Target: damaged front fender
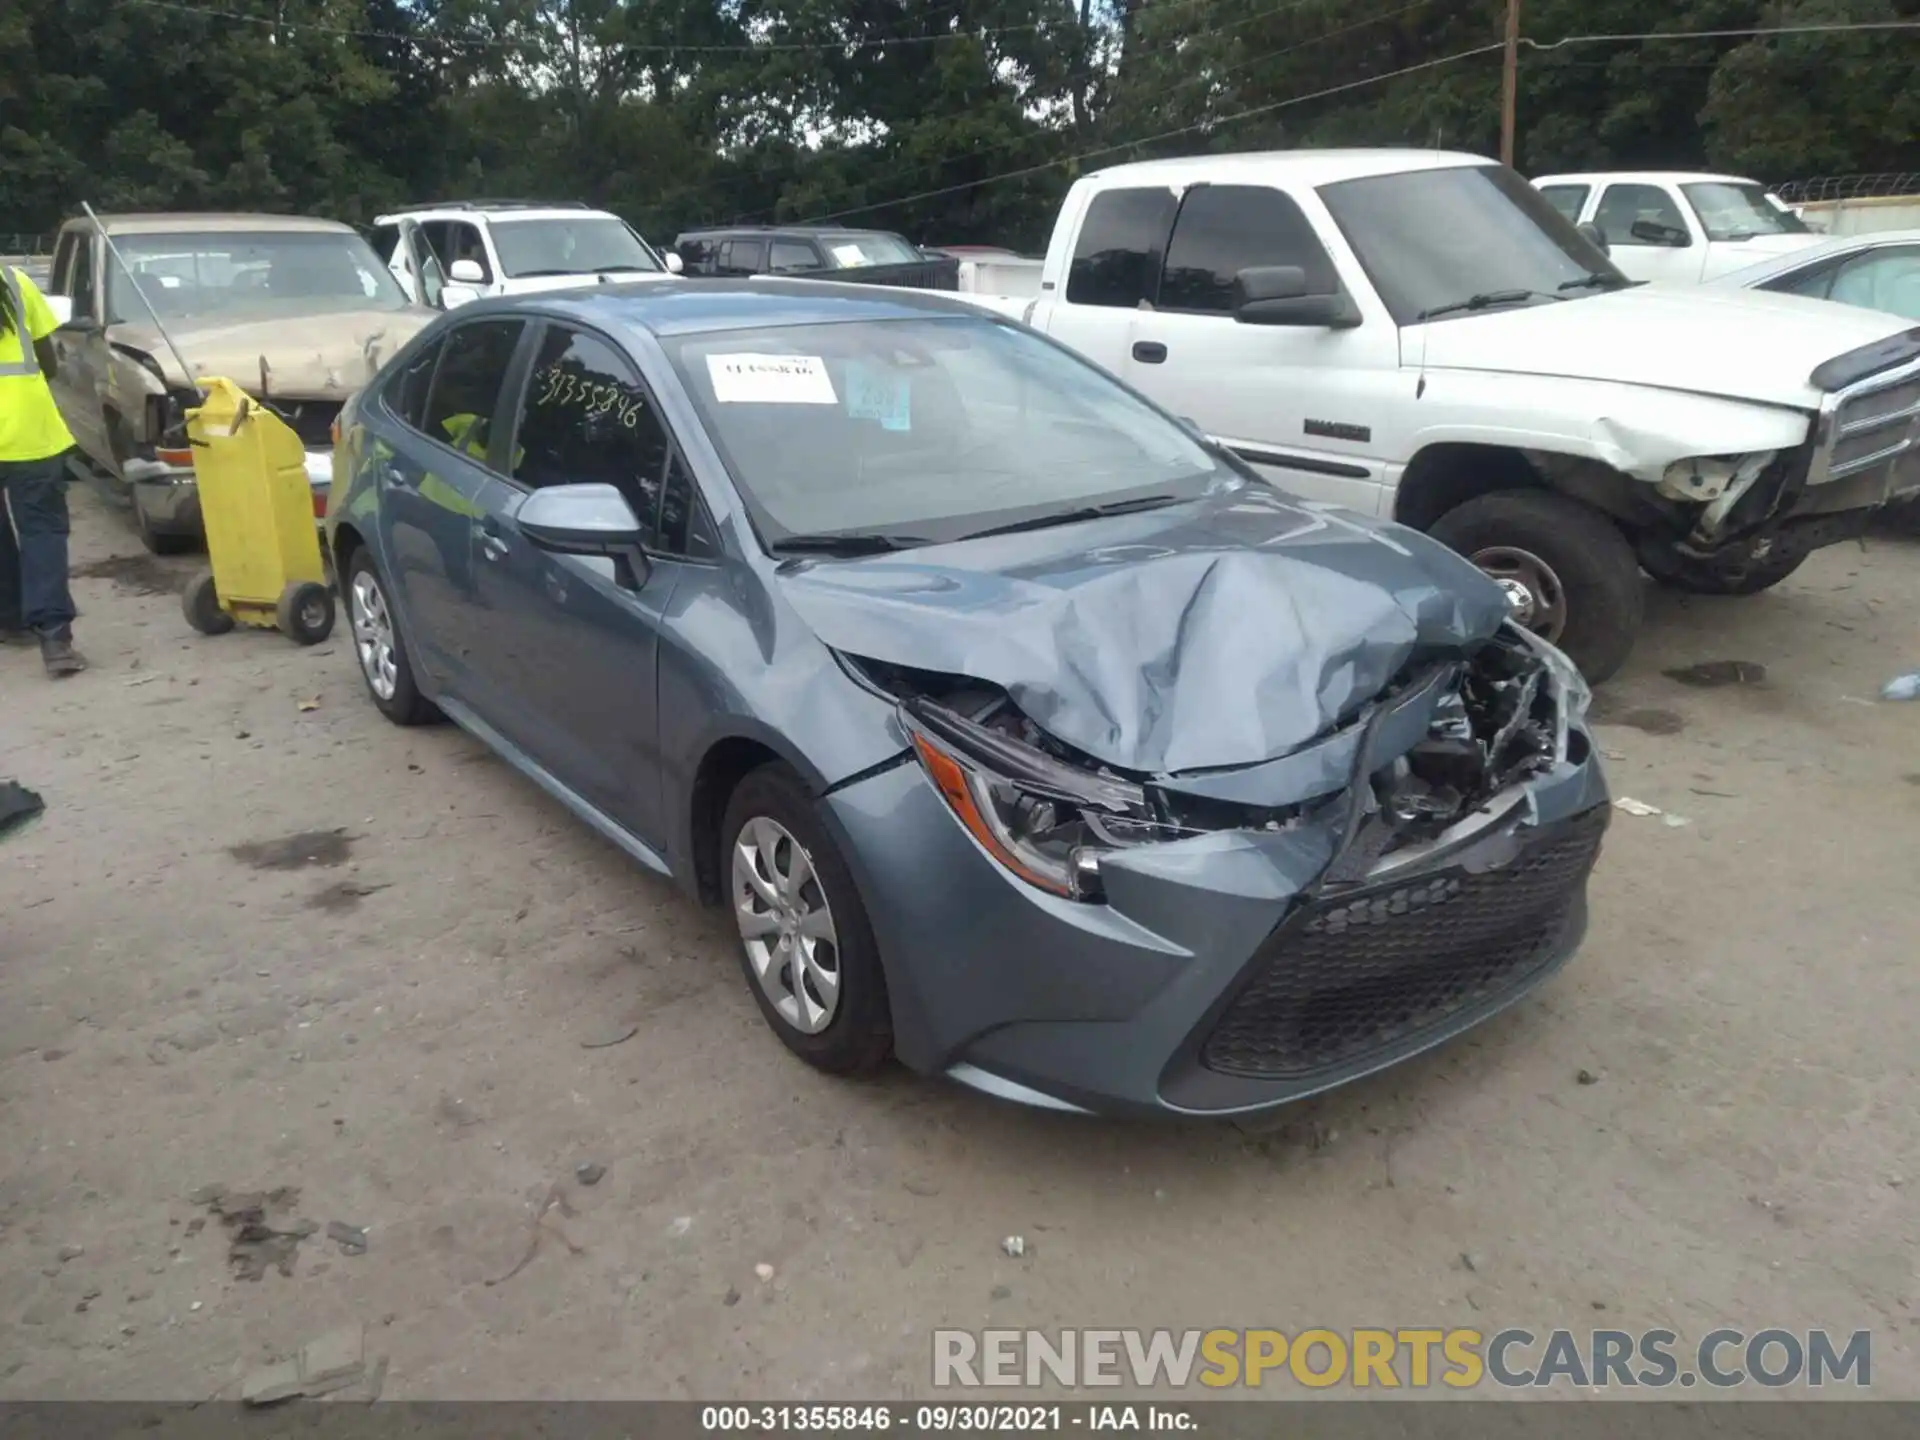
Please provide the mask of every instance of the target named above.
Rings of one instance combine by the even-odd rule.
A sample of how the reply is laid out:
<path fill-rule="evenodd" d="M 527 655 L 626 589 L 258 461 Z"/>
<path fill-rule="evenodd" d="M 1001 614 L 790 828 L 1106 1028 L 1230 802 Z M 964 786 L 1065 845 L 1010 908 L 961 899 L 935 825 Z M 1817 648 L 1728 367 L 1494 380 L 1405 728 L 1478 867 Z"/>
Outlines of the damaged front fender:
<path fill-rule="evenodd" d="M 1812 416 L 1799 411 L 1673 392 L 1639 391 L 1629 412 L 1598 414 L 1589 425 L 1594 457 L 1615 470 L 1658 487 L 1667 483 L 1669 469 L 1679 462 L 1701 457 L 1740 457 L 1795 449 L 1806 439 Z M 1671 499 L 1706 500 L 1713 496 L 1673 494 Z"/>

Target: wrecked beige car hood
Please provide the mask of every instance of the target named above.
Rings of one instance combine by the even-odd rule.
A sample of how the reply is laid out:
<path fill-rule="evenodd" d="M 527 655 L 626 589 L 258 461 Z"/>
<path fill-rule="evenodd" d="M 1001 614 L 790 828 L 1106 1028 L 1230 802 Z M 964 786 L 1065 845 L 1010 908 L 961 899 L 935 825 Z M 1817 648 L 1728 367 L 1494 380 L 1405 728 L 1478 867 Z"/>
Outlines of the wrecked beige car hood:
<path fill-rule="evenodd" d="M 251 392 L 307 399 L 344 399 L 371 379 L 381 366 L 437 314 L 431 309 L 411 307 L 400 310 L 351 310 L 312 315 L 223 316 L 209 321 L 169 321 L 166 329 L 194 369 L 193 377 L 184 376 L 165 340 L 151 322 L 113 325 L 108 338 L 113 345 L 143 351 L 162 367 L 171 386 L 215 376 L 227 377 Z"/>

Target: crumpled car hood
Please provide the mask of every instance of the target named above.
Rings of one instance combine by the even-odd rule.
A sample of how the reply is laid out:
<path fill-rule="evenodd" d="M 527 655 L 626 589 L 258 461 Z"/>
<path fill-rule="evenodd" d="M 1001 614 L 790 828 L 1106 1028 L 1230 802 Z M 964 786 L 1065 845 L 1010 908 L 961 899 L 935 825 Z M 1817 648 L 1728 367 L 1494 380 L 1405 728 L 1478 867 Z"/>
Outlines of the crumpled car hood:
<path fill-rule="evenodd" d="M 1810 410 L 1818 406 L 1822 394 L 1808 378 L 1820 363 L 1898 332 L 1909 324 L 1896 317 L 1796 296 L 1705 287 L 1648 285 L 1587 298 L 1445 319 L 1402 332 L 1402 365 L 1530 374 L 1639 385 Z"/>
<path fill-rule="evenodd" d="M 1149 512 L 914 550 L 907 555 L 818 563 L 778 577 L 785 598 L 825 644 L 856 657 L 980 679 L 1002 686 L 1025 714 L 1053 736 L 1118 769 L 1155 774 L 1257 764 L 1290 753 L 1349 717 L 1419 654 L 1458 650 L 1492 637 L 1509 610 L 1502 590 L 1461 558 L 1418 533 L 1248 485 L 1196 501 Z"/>
<path fill-rule="evenodd" d="M 168 332 L 195 369 L 194 380 L 221 375 L 254 392 L 261 384 L 261 357 L 265 357 L 270 394 L 307 399 L 344 398 L 367 383 L 383 364 L 439 313 L 421 306 L 396 310 L 352 310 L 303 315 L 242 316 L 201 322 L 168 321 Z M 153 325 L 128 322 L 111 327 L 110 341 L 144 351 L 163 367 L 171 386 L 188 383 L 169 347 Z"/>

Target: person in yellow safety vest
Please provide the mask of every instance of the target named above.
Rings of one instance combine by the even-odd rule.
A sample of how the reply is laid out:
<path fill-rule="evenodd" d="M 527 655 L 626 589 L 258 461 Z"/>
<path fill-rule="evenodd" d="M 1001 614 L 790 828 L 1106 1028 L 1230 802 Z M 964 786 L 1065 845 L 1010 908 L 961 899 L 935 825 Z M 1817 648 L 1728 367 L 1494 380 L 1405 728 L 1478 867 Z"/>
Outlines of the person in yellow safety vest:
<path fill-rule="evenodd" d="M 49 338 L 59 323 L 40 291 L 20 269 L 0 265 L 0 501 L 5 523 L 0 525 L 0 641 L 38 641 L 47 675 L 59 679 L 85 671 L 88 662 L 74 649 L 71 624 L 76 614 L 68 579 L 69 518 L 66 494 L 66 455 L 75 445 L 47 386 L 58 365 Z"/>

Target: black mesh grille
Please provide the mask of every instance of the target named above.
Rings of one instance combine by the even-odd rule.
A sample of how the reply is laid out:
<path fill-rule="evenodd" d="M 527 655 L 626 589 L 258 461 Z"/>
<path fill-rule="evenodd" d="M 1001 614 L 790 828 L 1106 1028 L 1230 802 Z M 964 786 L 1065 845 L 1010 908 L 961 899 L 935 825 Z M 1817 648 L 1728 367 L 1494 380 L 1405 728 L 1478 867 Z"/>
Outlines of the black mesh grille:
<path fill-rule="evenodd" d="M 1454 867 L 1318 902 L 1292 916 L 1269 937 L 1244 982 L 1201 1048 L 1201 1063 L 1217 1073 L 1260 1079 L 1297 1078 L 1348 1064 L 1512 988 L 1551 960 L 1554 946 L 1595 862 L 1608 815 L 1598 807 L 1548 833 L 1510 864 L 1481 874 Z"/>

